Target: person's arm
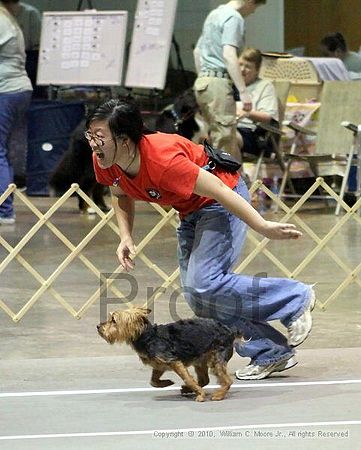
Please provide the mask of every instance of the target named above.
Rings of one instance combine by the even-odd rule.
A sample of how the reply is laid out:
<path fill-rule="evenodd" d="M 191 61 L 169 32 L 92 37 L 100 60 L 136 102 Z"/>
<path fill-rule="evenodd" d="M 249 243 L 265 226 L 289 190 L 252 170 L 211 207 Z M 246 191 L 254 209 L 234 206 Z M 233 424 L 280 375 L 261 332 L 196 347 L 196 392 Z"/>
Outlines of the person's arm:
<path fill-rule="evenodd" d="M 278 101 L 276 91 L 271 83 L 268 83 L 263 86 L 261 86 L 261 90 L 255 96 L 255 100 L 253 104 L 253 108 L 249 111 L 244 111 L 242 107 L 243 107 L 242 102 L 236 102 L 237 108 L 237 118 L 242 121 L 242 119 L 246 118 L 253 121 L 253 122 L 270 123 L 272 119 L 278 121 Z M 257 87 L 256 90 L 257 93 Z"/>
<path fill-rule="evenodd" d="M 268 123 L 271 121 L 272 117 L 270 114 L 264 111 L 259 111 L 252 109 L 249 111 L 244 111 L 242 102 L 237 102 L 237 119 L 240 120 L 247 118 L 253 121 L 254 122 L 259 122 Z"/>
<path fill-rule="evenodd" d="M 112 199 L 112 204 L 117 220 L 120 232 L 120 239 L 121 241 L 116 252 L 119 260 L 123 268 L 127 271 L 134 268 L 134 264 L 130 256 L 131 254 L 135 254 L 136 250 L 132 235 L 134 220 L 134 200 L 128 196 L 118 187 L 110 187 Z"/>
<path fill-rule="evenodd" d="M 199 74 L 201 70 L 200 57 L 200 51 L 198 46 L 196 46 L 193 51 L 194 61 L 196 72 L 198 74 Z"/>
<path fill-rule="evenodd" d="M 32 12 L 32 16 L 30 19 L 30 23 L 32 28 L 29 32 L 30 39 L 31 43 L 31 50 L 38 50 L 40 45 L 41 27 L 41 23 L 42 17 L 39 11 L 35 10 Z"/>
<path fill-rule="evenodd" d="M 295 225 L 291 224 L 274 222 L 265 220 L 247 201 L 227 186 L 218 178 L 212 174 L 202 169 L 200 169 L 193 193 L 197 195 L 212 198 L 222 205 L 226 209 L 249 225 L 253 229 L 269 239 L 296 239 L 303 235 L 296 229 Z"/>
<path fill-rule="evenodd" d="M 238 89 L 240 98 L 243 104 L 243 110 L 247 111 L 251 110 L 252 106 L 252 102 L 250 97 L 246 89 L 245 83 L 242 75 L 240 69 L 238 60 L 237 51 L 236 47 L 229 45 L 224 45 L 223 50 L 223 55 L 227 71 L 236 87 Z"/>

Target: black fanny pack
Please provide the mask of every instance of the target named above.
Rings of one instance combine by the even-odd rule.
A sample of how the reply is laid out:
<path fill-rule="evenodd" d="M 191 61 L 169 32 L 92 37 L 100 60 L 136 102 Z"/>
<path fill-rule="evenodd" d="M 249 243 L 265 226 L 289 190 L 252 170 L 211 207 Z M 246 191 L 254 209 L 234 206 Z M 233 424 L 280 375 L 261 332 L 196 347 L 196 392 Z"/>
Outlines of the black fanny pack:
<path fill-rule="evenodd" d="M 209 163 L 205 166 L 201 168 L 208 171 L 213 171 L 217 167 L 221 168 L 229 172 L 235 172 L 241 167 L 241 163 L 233 157 L 233 156 L 226 152 L 221 151 L 214 149 L 205 139 L 204 144 L 204 149 L 209 158 Z"/>

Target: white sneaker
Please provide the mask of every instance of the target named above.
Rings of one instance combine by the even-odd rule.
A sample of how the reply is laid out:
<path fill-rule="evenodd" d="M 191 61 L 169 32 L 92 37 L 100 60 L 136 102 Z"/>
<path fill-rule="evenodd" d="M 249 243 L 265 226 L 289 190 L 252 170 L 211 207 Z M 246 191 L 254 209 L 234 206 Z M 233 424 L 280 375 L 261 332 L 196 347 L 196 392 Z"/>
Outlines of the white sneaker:
<path fill-rule="evenodd" d="M 0 217 L 0 225 L 11 225 L 15 223 L 15 216 L 11 216 L 13 217 Z"/>
<path fill-rule="evenodd" d="M 247 365 L 244 369 L 238 370 L 235 373 L 236 378 L 240 380 L 258 380 L 266 378 L 271 374 L 275 372 L 281 372 L 289 369 L 293 367 L 298 363 L 293 355 L 289 359 L 280 361 L 270 364 L 262 366 L 258 365 L 252 364 Z"/>
<path fill-rule="evenodd" d="M 310 303 L 308 307 L 300 317 L 293 322 L 291 324 L 288 328 L 288 341 L 289 345 L 295 347 L 303 343 L 310 333 L 312 328 L 312 319 L 311 312 L 314 308 L 316 299 L 314 290 L 312 288 L 311 293 L 311 298 Z"/>

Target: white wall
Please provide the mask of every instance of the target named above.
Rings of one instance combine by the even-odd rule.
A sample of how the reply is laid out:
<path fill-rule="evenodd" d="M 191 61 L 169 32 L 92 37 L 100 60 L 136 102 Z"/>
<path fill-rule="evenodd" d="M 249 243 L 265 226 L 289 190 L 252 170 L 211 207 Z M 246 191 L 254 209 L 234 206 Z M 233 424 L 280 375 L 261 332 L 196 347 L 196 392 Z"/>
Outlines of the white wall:
<path fill-rule="evenodd" d="M 256 11 L 257 12 L 246 19 L 246 45 L 258 48 L 263 51 L 284 51 L 284 0 L 268 0 L 267 4 L 259 7 Z"/>
<path fill-rule="evenodd" d="M 200 34 L 203 22 L 210 10 L 225 2 L 221 0 L 178 0 L 178 5 L 174 33 L 176 40 L 179 45 L 183 64 L 187 70 L 194 70 L 192 50 Z M 255 14 L 246 20 L 246 45 L 257 47 L 264 51 L 283 51 L 284 46 L 283 41 L 283 31 L 284 25 L 283 16 L 284 0 L 268 0 L 268 3 L 259 7 Z M 92 0 L 93 7 L 99 10 L 115 10 L 120 9 L 129 11 L 128 33 L 127 41 L 131 41 L 131 34 L 137 1 L 135 0 Z M 24 0 L 42 11 L 72 11 L 76 10 L 79 0 Z M 176 54 L 173 47 L 170 55 L 173 66 L 177 66 Z M 88 3 L 87 0 L 83 0 L 83 7 L 87 7 Z"/>
<path fill-rule="evenodd" d="M 258 48 L 263 51 L 284 51 L 284 0 L 267 0 L 266 5 L 259 6 L 254 14 L 250 16 L 246 19 L 246 46 L 250 46 Z M 208 11 L 227 1 L 220 0 L 208 0 Z M 203 11 L 206 11 L 206 1 L 201 2 Z M 179 6 L 183 0 L 179 0 Z"/>

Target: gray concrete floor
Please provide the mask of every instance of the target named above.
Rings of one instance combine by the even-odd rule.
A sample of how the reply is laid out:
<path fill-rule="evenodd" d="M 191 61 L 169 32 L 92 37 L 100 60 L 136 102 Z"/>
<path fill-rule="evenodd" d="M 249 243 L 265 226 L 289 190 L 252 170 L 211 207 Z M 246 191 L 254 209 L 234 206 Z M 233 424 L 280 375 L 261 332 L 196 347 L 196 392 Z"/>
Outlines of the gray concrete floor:
<path fill-rule="evenodd" d="M 150 372 L 127 346 L 109 346 L 97 335 L 95 326 L 99 321 L 99 303 L 95 303 L 79 321 L 71 317 L 49 292 L 45 293 L 19 323 L 14 323 L 0 310 L 0 449 L 102 449 L 221 448 L 267 449 L 293 447 L 297 449 L 357 449 L 361 436 L 361 366 L 359 360 L 361 341 L 361 289 L 354 283 L 323 311 L 316 307 L 314 314 L 314 326 L 310 336 L 297 352 L 298 365 L 289 371 L 258 382 L 235 382 L 226 401 L 200 404 L 179 395 L 180 381 L 171 373 L 175 386 L 158 391 L 149 386 Z M 21 255 L 35 267 L 44 278 L 48 277 L 69 253 L 62 244 L 44 227 L 22 251 Z M 12 262 L 0 275 L 0 298 L 15 311 L 19 310 L 40 285 L 16 262 Z M 54 286 L 77 310 L 97 288 L 100 281 L 77 260 L 57 280 Z M 317 282 L 316 291 L 321 302 L 330 295 L 345 276 L 332 259 L 324 252 L 299 278 L 306 282 Z M 74 198 L 51 220 L 76 245 L 98 220 L 94 217 L 79 216 Z M 110 230 L 101 232 L 85 249 L 86 256 L 103 272 L 112 272 L 116 266 L 115 251 L 118 237 Z M 352 220 L 329 245 L 352 268 L 361 262 L 361 227 Z M 174 230 L 168 225 L 144 252 L 168 274 L 176 268 Z M 307 236 L 300 241 L 289 243 L 272 243 L 271 249 L 288 265 L 295 266 L 315 246 Z M 17 202 L 17 225 L 0 227 L 0 235 L 14 247 L 35 221 L 33 214 Z M 321 238 L 339 219 L 314 205 L 299 215 Z M 133 303 L 143 304 L 147 296 L 147 288 L 155 287 L 162 281 L 137 259 L 134 275 L 139 289 Z M 143 204 L 137 206 L 136 240 L 140 241 L 158 219 L 158 214 Z M 165 293 L 154 305 L 155 322 L 167 322 L 175 319 L 174 309 L 170 308 L 169 293 Z M 265 257 L 259 257 L 248 269 L 248 273 L 266 272 L 270 275 L 279 275 L 278 270 Z M 177 317 L 189 317 L 191 312 L 183 300 L 178 298 L 174 305 Z M 235 355 L 228 366 L 231 372 L 249 363 Z M 52 203 L 51 199 L 31 198 L 44 213 Z M 118 280 L 118 287 L 125 292 L 130 289 L 126 280 Z M 0 245 L 0 263 L 8 253 Z M 244 254 L 254 247 L 248 241 Z"/>

